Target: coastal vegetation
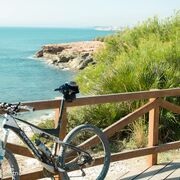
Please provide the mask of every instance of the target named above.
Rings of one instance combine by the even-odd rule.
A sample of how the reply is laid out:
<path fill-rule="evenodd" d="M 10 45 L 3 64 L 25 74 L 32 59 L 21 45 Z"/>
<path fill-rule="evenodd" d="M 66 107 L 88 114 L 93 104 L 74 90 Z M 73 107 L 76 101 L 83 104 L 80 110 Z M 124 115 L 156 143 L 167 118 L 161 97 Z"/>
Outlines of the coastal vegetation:
<path fill-rule="evenodd" d="M 96 65 L 90 65 L 79 73 L 76 79 L 80 87 L 82 94 L 94 95 L 127 92 L 142 91 L 144 90 L 172 88 L 180 86 L 180 13 L 178 12 L 171 17 L 161 20 L 155 17 L 144 22 L 132 28 L 127 28 L 122 31 L 118 32 L 113 35 L 102 38 L 101 40 L 105 42 L 105 47 L 94 54 L 94 58 L 96 59 Z M 81 108 L 76 108 L 69 112 L 69 116 L 70 128 L 79 124 L 87 122 L 94 124 L 101 128 L 104 128 L 115 122 L 125 115 L 131 112 L 147 102 L 147 100 L 141 101 L 125 102 L 121 103 L 89 106 Z M 146 146 L 148 117 L 146 115 L 134 123 L 124 129 L 127 130 L 119 132 L 113 140 L 117 142 L 126 136 L 127 143 L 136 142 L 135 147 L 142 147 Z M 160 136 L 160 143 L 175 140 L 179 140 L 180 136 L 179 127 L 180 129 L 179 115 L 163 109 L 160 114 L 160 124 L 159 128 Z M 170 97 L 166 99 L 175 104 L 180 104 L 180 97 Z"/>
<path fill-rule="evenodd" d="M 132 28 L 127 28 L 122 31 L 118 32 L 113 35 L 102 37 L 95 39 L 104 42 L 104 46 L 93 54 L 96 61 L 96 64 L 92 64 L 79 72 L 76 78 L 77 81 L 80 86 L 81 93 L 85 95 L 93 95 L 140 91 L 155 89 L 162 89 L 180 87 L 180 15 L 178 12 L 171 17 L 161 20 L 155 17 L 144 22 Z M 112 103 L 100 105 L 87 106 L 79 108 L 72 108 L 68 112 L 68 131 L 79 124 L 90 123 L 95 125 L 103 129 L 110 125 L 141 106 L 149 100 L 138 101 L 117 103 Z M 119 132 L 110 139 L 111 150 L 114 152 L 127 148 L 131 149 L 136 148 L 144 147 L 147 145 L 148 123 L 148 113 Z M 180 136 L 179 127 L 180 129 L 179 115 L 162 109 L 160 115 L 159 137 L 160 143 L 179 140 Z M 165 99 L 175 104 L 180 105 L 180 97 L 169 97 Z M 50 127 L 54 126 L 51 120 L 50 122 Z"/>
<path fill-rule="evenodd" d="M 48 139 L 43 137 L 40 137 L 40 135 L 36 133 L 32 135 L 31 140 L 32 141 L 33 141 L 34 143 L 35 139 L 39 139 L 49 147 L 52 147 L 53 145 L 53 140 L 52 139 Z M 38 127 L 48 129 L 54 128 L 55 124 L 54 126 L 54 120 L 50 119 L 48 119 L 44 121 L 39 123 L 38 126 Z"/>

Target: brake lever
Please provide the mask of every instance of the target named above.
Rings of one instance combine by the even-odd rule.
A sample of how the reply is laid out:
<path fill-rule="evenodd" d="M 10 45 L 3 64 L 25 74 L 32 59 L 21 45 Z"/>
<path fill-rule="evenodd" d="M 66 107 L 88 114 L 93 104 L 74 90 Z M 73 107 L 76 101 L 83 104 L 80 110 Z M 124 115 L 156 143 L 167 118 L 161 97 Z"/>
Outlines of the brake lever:
<path fill-rule="evenodd" d="M 18 109 L 21 103 L 19 102 L 18 104 L 14 104 L 15 107 L 11 107 L 13 108 L 13 112 L 14 110 L 15 112 L 19 110 Z"/>

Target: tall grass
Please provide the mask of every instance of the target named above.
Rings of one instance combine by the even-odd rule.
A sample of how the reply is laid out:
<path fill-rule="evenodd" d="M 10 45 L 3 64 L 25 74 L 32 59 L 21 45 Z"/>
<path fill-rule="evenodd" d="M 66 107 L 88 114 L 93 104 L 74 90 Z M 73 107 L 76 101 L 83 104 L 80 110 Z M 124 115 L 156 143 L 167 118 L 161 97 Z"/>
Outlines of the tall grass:
<path fill-rule="evenodd" d="M 136 121 L 134 121 L 131 125 L 130 123 L 129 129 L 131 133 L 130 135 L 130 139 L 129 141 L 126 145 L 127 148 L 142 148 L 146 146 L 148 141 L 147 136 L 148 138 L 147 133 L 147 128 L 146 124 L 145 119 L 144 119 L 141 118 Z"/>
<path fill-rule="evenodd" d="M 148 20 L 132 28 L 128 28 L 104 39 L 106 45 L 104 49 L 102 49 L 94 55 L 97 62 L 95 66 L 93 64 L 78 74 L 77 80 L 80 85 L 81 92 L 85 94 L 107 94 L 123 92 L 131 92 L 143 90 L 171 88 L 176 87 L 180 87 L 180 13 L 178 12 L 171 17 L 161 20 L 156 17 Z M 89 107 L 77 112 L 76 118 L 73 118 L 74 122 L 84 118 L 88 121 L 88 119 L 95 124 L 101 127 L 109 126 L 109 122 L 114 122 L 120 118 L 125 114 L 127 114 L 146 102 L 147 101 L 137 101 L 135 102 L 129 102 L 116 105 L 104 105 L 93 107 Z M 180 134 L 179 127 L 180 129 L 179 115 L 163 110 L 160 116 L 160 137 L 161 141 L 169 141 L 173 139 L 180 139 Z M 169 101 L 180 105 L 180 99 L 176 98 L 168 98 Z"/>

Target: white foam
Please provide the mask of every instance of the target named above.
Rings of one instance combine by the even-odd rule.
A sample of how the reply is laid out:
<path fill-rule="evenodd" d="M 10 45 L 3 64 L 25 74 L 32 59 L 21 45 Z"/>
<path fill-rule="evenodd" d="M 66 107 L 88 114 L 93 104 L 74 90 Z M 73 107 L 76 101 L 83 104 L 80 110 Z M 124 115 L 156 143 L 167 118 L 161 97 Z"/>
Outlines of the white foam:
<path fill-rule="evenodd" d="M 43 58 L 39 58 L 34 55 L 26 57 L 27 59 L 36 60 L 44 61 L 44 59 Z"/>

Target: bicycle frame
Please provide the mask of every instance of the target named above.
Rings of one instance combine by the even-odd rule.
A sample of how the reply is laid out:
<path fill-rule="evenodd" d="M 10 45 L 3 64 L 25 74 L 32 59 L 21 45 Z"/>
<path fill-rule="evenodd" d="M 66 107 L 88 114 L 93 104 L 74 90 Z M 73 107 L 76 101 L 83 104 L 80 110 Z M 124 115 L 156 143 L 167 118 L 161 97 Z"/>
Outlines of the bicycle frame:
<path fill-rule="evenodd" d="M 30 126 L 31 128 L 34 132 L 35 133 L 41 134 L 42 133 L 48 136 L 49 137 L 51 137 L 54 142 L 59 144 L 63 144 L 63 141 L 62 141 L 58 138 L 54 136 L 43 131 L 39 128 L 34 125 L 19 119 L 17 119 L 14 117 L 10 115 L 6 114 L 5 117 L 3 124 L 4 134 L 3 147 L 5 148 L 6 145 L 9 132 L 9 130 L 12 130 L 23 142 L 23 143 L 27 145 L 27 146 L 32 152 L 35 158 L 39 160 L 46 169 L 53 173 L 55 173 L 55 169 L 54 164 L 47 159 L 43 157 L 43 156 L 40 152 L 31 141 L 26 134 L 19 126 L 16 121 L 17 120 L 22 122 Z M 61 171 L 63 171 L 62 169 Z"/>
<path fill-rule="evenodd" d="M 46 132 L 44 131 L 40 128 L 32 124 L 21 119 L 15 117 L 11 115 L 7 114 L 4 115 L 3 129 L 4 133 L 4 137 L 2 143 L 2 149 L 5 149 L 9 132 L 9 130 L 12 130 L 27 146 L 33 153 L 33 154 L 37 160 L 38 159 L 41 162 L 43 167 L 47 169 L 49 171 L 53 173 L 55 173 L 57 170 L 55 167 L 54 163 L 49 161 L 49 160 L 45 158 L 44 159 L 42 154 L 35 146 L 22 129 L 21 129 L 16 121 L 19 121 L 30 126 L 33 132 L 38 134 L 42 134 L 46 136 L 51 138 L 55 143 L 55 150 L 58 144 L 60 145 L 67 146 L 74 150 L 78 152 L 82 152 L 88 155 L 89 155 L 89 153 L 79 148 L 67 143 L 65 143 L 62 141 L 57 137 L 49 133 L 47 133 L 49 131 L 58 130 L 59 133 L 61 126 L 61 122 L 63 111 L 64 104 L 64 100 L 63 98 L 61 105 L 61 109 L 59 118 L 58 127 L 55 129 L 48 129 L 48 131 Z M 59 171 L 62 172 L 66 171 L 63 169 L 58 167 L 58 172 Z M 4 156 L 4 153 L 1 153 L 0 156 Z M 55 151 L 53 155 L 57 155 Z M 0 148 L 1 150 L 1 146 Z"/>

